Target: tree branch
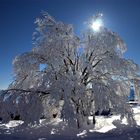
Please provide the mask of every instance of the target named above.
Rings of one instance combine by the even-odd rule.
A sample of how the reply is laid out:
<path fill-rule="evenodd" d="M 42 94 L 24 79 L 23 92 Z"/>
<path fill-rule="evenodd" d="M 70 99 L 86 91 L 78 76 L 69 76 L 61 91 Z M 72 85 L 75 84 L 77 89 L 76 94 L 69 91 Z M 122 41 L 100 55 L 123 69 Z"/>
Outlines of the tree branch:
<path fill-rule="evenodd" d="M 42 93 L 40 94 L 45 95 L 50 94 L 50 92 L 40 91 L 39 90 L 35 91 L 31 90 L 19 89 L 10 89 L 6 90 L 3 90 L 7 92 L 12 91 L 18 91 L 25 92 L 29 92 Z"/>

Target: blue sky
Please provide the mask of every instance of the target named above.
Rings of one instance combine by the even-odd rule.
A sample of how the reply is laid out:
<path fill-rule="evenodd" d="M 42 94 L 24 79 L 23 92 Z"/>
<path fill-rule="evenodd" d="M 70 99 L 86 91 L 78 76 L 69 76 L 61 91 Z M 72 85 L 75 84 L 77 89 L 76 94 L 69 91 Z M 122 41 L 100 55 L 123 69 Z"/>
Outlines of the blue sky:
<path fill-rule="evenodd" d="M 104 18 L 105 26 L 112 29 L 114 31 L 119 33 L 122 38 L 123 38 L 127 45 L 128 50 L 124 56 L 128 58 L 134 59 L 134 61 L 140 65 L 140 45 L 139 47 L 140 41 L 140 0 L 0 0 L 0 89 L 6 88 L 13 78 L 12 65 L 12 61 L 16 55 L 20 54 L 27 51 L 31 50 L 33 46 L 32 43 L 32 34 L 35 29 L 35 25 L 34 24 L 35 18 L 39 16 L 42 10 L 46 10 L 50 14 L 56 18 L 56 20 L 60 20 L 64 22 L 73 24 L 76 33 L 79 35 L 81 31 L 85 28 L 84 21 L 94 14 L 98 12 L 102 12 L 104 14 Z"/>

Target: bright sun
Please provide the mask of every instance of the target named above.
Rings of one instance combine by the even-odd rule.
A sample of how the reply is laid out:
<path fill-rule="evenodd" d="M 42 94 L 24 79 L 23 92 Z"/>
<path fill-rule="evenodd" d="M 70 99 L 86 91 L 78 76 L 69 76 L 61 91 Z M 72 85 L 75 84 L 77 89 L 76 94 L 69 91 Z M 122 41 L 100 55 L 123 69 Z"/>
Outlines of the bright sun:
<path fill-rule="evenodd" d="M 96 19 L 92 24 L 91 26 L 94 31 L 99 31 L 100 29 L 103 25 L 103 23 L 101 19 Z"/>

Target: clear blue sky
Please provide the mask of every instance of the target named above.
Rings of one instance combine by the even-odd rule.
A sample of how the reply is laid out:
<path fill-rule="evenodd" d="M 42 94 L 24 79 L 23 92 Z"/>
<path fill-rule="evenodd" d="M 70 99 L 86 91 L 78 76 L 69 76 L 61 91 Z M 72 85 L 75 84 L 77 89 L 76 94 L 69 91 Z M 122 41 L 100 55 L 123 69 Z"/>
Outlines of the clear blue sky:
<path fill-rule="evenodd" d="M 140 65 L 140 6 L 140 0 L 0 0 L 0 89 L 6 88 L 11 81 L 13 77 L 12 72 L 12 61 L 16 55 L 31 50 L 32 46 L 32 34 L 35 28 L 34 23 L 35 18 L 39 16 L 42 9 L 47 11 L 58 20 L 61 20 L 66 23 L 72 23 L 75 29 L 75 31 L 78 35 L 83 28 L 85 28 L 83 22 L 89 18 L 89 17 L 98 12 L 103 12 L 104 16 L 105 25 L 110 28 L 114 31 L 118 32 L 127 44 L 128 50 L 124 57 L 135 59 L 133 60 Z"/>

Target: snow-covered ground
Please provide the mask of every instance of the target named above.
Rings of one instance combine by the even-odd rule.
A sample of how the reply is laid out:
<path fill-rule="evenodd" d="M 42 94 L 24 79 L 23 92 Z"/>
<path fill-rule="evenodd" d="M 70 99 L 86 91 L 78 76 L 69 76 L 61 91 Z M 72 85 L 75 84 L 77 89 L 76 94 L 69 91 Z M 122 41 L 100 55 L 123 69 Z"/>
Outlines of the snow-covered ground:
<path fill-rule="evenodd" d="M 88 130 L 81 130 L 81 132 L 78 132 L 78 130 L 74 128 L 70 130 L 66 128 L 64 129 L 66 130 L 63 129 L 65 125 L 62 121 L 57 119 L 49 124 L 46 125 L 45 120 L 42 120 L 40 125 L 36 126 L 31 126 L 25 127 L 21 125 L 24 122 L 20 121 L 11 121 L 7 124 L 0 124 L 0 140 L 74 140 L 78 139 L 87 140 L 119 140 L 140 140 L 140 106 L 135 106 L 134 108 L 133 106 L 134 113 L 134 117 L 137 123 L 137 126 L 133 126 L 133 127 L 128 125 L 126 119 L 123 119 L 122 123 L 121 121 L 120 123 L 120 117 L 119 115 L 115 115 L 108 117 L 99 116 L 95 119 L 97 119 L 95 127 Z M 68 132 L 72 131 L 71 132 L 71 133 Z"/>

